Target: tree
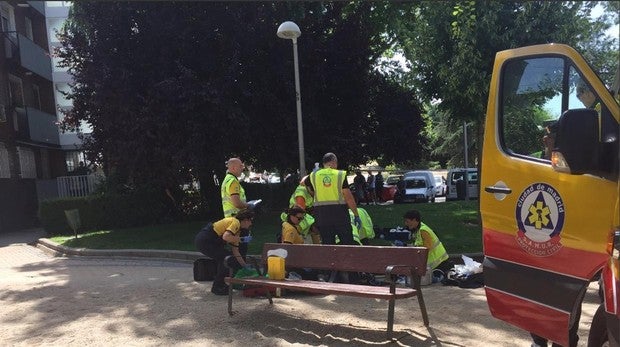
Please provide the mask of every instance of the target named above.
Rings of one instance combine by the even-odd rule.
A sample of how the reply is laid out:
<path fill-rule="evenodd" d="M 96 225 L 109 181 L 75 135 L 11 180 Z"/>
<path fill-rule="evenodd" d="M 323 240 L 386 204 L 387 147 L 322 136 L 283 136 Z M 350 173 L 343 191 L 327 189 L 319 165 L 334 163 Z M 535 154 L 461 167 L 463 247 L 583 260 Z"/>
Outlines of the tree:
<path fill-rule="evenodd" d="M 608 50 L 617 60 L 617 45 L 599 36 L 609 25 L 605 18 L 593 20 L 588 17 L 595 2 L 559 2 L 537 1 L 518 2 L 461 0 L 448 3 L 425 1 L 406 4 L 394 4 L 402 14 L 394 17 L 391 33 L 396 38 L 406 57 L 412 62 L 409 80 L 419 91 L 420 97 L 426 102 L 441 100 L 440 109 L 451 113 L 451 117 L 473 123 L 478 144 L 482 138 L 485 109 L 495 53 L 506 49 L 542 43 L 559 42 L 585 49 L 585 54 L 601 57 L 599 49 Z M 598 39 L 597 43 L 590 45 L 591 39 Z M 600 60 L 608 62 L 610 57 L 606 56 Z"/>
<path fill-rule="evenodd" d="M 168 3 L 138 2 L 109 3 L 99 2 L 75 2 L 62 39 L 63 45 L 59 55 L 77 83 L 68 97 L 75 103 L 64 122 L 70 127 L 85 121 L 93 126 L 92 136 L 85 142 L 89 158 L 103 161 L 106 173 L 117 177 L 120 186 L 154 186 L 174 191 L 177 197 L 179 185 L 195 178 L 200 181 L 204 198 L 213 212 L 220 210 L 218 187 L 212 185 L 213 174 L 223 174 L 225 159 L 238 155 L 249 163 L 259 163 L 262 168 L 292 169 L 297 167 L 297 141 L 292 54 L 290 42 L 275 37 L 275 30 L 283 18 L 294 20 L 304 29 L 299 47 L 306 156 L 310 162 L 318 161 L 325 152 L 336 151 L 343 165 L 355 165 L 366 162 L 372 155 L 366 150 L 377 134 L 371 126 L 386 117 L 373 107 L 372 97 L 385 99 L 394 88 L 387 82 L 385 90 L 373 88 L 374 83 L 381 83 L 381 76 L 374 72 L 375 62 L 385 48 L 384 24 L 374 19 L 377 14 L 371 3 L 300 3 L 228 2 L 208 3 L 190 2 Z M 416 111 L 411 99 L 400 97 L 404 112 Z M 394 132 L 395 136 L 408 136 L 405 126 Z M 409 119 L 419 118 L 419 113 L 413 113 Z"/>

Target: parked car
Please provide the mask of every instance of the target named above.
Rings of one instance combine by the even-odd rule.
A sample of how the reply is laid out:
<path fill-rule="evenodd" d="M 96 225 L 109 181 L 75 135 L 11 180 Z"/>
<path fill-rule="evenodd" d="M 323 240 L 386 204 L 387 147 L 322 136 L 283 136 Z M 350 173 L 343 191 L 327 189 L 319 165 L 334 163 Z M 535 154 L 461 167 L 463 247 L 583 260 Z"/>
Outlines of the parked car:
<path fill-rule="evenodd" d="M 403 175 L 389 175 L 384 182 L 381 196 L 381 200 L 384 201 L 393 200 L 396 192 L 397 190 L 397 183 L 401 180 L 403 179 Z"/>
<path fill-rule="evenodd" d="M 433 202 L 435 199 L 435 180 L 434 176 L 432 172 L 427 170 L 415 170 L 405 173 L 404 176 L 405 178 L 415 176 L 421 176 L 425 178 L 428 187 L 431 188 L 431 193 Z"/>
<path fill-rule="evenodd" d="M 456 168 L 448 171 L 447 178 L 446 200 L 461 200 L 465 198 L 465 191 L 464 187 L 465 183 L 464 178 L 465 168 Z M 474 199 L 478 199 L 479 195 L 478 178 L 478 172 L 477 168 L 467 168 L 467 175 L 468 185 L 467 190 L 469 198 Z"/>
<path fill-rule="evenodd" d="M 438 196 L 445 196 L 446 192 L 446 185 L 444 181 L 444 178 L 440 176 L 434 176 L 435 180 L 435 195 Z"/>
<path fill-rule="evenodd" d="M 394 199 L 394 203 L 415 202 L 435 202 L 435 195 L 433 186 L 429 185 L 426 177 L 422 176 L 407 176 L 398 184 L 399 188 L 396 193 Z"/>

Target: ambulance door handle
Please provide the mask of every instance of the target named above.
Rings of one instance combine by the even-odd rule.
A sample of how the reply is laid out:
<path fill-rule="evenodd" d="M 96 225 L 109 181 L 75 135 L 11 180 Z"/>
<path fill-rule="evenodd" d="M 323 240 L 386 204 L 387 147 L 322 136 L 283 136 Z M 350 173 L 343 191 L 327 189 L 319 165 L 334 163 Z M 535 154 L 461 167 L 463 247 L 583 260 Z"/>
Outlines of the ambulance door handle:
<path fill-rule="evenodd" d="M 512 192 L 513 191 L 509 188 L 504 186 L 488 186 L 484 188 L 485 192 L 497 194 L 511 194 Z"/>

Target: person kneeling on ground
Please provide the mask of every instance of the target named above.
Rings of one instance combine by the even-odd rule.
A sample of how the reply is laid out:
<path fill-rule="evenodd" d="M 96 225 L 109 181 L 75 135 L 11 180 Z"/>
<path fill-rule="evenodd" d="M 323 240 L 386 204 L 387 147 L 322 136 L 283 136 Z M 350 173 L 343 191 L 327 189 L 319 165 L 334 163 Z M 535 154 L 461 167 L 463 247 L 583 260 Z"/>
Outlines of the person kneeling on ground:
<path fill-rule="evenodd" d="M 249 229 L 252 224 L 254 216 L 254 212 L 247 209 L 239 211 L 235 216 L 224 218 L 214 223 L 207 224 L 195 237 L 195 245 L 198 250 L 205 255 L 215 260 L 217 265 L 217 272 L 211 290 L 211 292 L 217 295 L 228 295 L 228 285 L 226 285 L 224 279 L 227 274 L 227 269 L 224 263 L 227 256 L 232 255 L 235 257 L 230 259 L 228 265 L 236 271 L 243 267 L 251 266 L 245 262 L 245 254 L 241 254 L 238 246 L 242 243 L 247 243 L 251 241 L 251 236 L 240 237 L 241 229 Z"/>
<path fill-rule="evenodd" d="M 449 257 L 443 245 L 433 230 L 421 221 L 421 215 L 419 211 L 415 210 L 410 210 L 403 215 L 405 227 L 411 232 L 412 236 L 413 246 L 421 247 L 422 246 L 428 248 L 428 254 L 427 265 L 433 270 L 438 269 L 442 271 L 445 275 L 453 266 L 449 260 Z"/>

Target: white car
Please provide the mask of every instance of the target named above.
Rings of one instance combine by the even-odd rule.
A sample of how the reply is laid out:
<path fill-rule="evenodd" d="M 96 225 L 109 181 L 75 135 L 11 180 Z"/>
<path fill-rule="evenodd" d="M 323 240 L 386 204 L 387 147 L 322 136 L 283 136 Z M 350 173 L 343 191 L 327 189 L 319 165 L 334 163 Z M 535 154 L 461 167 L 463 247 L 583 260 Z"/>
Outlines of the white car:
<path fill-rule="evenodd" d="M 413 202 L 434 202 L 435 200 L 434 187 L 427 184 L 427 179 L 423 176 L 406 176 L 400 183 L 401 186 L 396 193 L 394 199 L 394 203 Z"/>
<path fill-rule="evenodd" d="M 427 185 L 430 189 L 430 193 L 432 196 L 432 202 L 434 202 L 436 194 L 435 193 L 435 181 L 434 176 L 431 171 L 427 170 L 416 170 L 405 173 L 404 176 L 405 178 L 415 176 L 421 176 L 425 178 Z"/>
<path fill-rule="evenodd" d="M 434 188 L 435 190 L 435 195 L 438 196 L 444 196 L 446 193 L 446 185 L 443 178 L 440 176 L 434 176 L 435 182 Z"/>

